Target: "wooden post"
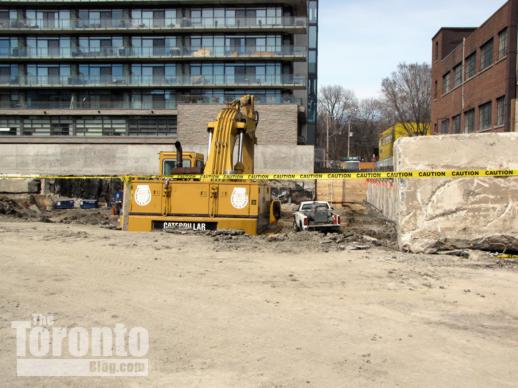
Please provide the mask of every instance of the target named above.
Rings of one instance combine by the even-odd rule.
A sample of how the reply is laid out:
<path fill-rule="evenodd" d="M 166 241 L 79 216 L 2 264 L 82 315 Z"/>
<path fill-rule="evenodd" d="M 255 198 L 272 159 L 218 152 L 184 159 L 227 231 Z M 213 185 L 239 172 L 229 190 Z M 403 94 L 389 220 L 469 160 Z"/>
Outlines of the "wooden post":
<path fill-rule="evenodd" d="M 131 181 L 127 179 L 124 180 L 123 201 L 120 222 L 121 229 L 124 231 L 128 231 L 128 225 L 129 215 L 131 200 Z"/>

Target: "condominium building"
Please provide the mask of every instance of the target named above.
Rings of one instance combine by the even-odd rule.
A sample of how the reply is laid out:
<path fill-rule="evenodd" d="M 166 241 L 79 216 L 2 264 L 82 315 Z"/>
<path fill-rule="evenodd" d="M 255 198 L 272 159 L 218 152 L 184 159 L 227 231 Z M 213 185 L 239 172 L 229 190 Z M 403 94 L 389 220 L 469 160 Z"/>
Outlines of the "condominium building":
<path fill-rule="evenodd" d="M 432 83 L 432 120 L 434 132 L 443 134 L 454 133 L 491 132 L 516 131 L 517 57 L 518 0 L 509 0 L 486 21 L 480 27 L 442 28 L 433 39 Z"/>
<path fill-rule="evenodd" d="M 3 0 L 0 4 L 0 134 L 18 136 L 176 136 L 180 131 L 178 113 L 180 105 L 190 105 L 189 113 L 196 105 L 221 104 L 247 93 L 255 95 L 258 103 L 268 107 L 295 105 L 296 135 L 295 144 L 314 144 L 316 124 L 318 0 L 273 0 L 267 1 L 235 0 L 148 0 L 19 0 L 15 1 Z"/>

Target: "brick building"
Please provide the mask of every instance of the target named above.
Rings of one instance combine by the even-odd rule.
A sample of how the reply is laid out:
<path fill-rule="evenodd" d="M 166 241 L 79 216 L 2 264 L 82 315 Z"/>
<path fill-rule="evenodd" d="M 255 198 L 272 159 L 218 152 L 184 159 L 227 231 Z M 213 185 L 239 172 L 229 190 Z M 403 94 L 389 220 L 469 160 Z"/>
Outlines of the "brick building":
<path fill-rule="evenodd" d="M 478 28 L 441 28 L 433 39 L 432 82 L 432 121 L 434 133 L 458 133 L 514 131 L 517 127 L 515 123 L 517 76 L 517 51 L 518 0 L 510 0 Z"/>

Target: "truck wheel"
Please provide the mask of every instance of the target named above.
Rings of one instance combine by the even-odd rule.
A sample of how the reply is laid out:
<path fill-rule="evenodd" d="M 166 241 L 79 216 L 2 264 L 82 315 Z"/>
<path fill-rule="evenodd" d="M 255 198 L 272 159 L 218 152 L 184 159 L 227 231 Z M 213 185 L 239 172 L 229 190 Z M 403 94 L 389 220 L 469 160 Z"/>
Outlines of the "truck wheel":
<path fill-rule="evenodd" d="M 293 224 L 293 228 L 295 232 L 300 232 L 300 229 L 296 221 L 294 221 Z"/>

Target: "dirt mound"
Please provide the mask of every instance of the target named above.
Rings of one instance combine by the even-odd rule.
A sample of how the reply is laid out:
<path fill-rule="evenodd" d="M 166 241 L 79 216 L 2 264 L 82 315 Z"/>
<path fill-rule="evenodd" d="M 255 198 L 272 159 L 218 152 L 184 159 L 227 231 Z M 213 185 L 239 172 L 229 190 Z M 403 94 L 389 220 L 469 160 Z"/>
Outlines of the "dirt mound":
<path fill-rule="evenodd" d="M 43 208 L 33 196 L 28 196 L 21 198 L 16 198 L 0 197 L 0 214 L 12 218 L 35 222 L 47 222 L 69 224 L 96 225 L 103 226 L 116 226 L 117 222 L 117 217 L 112 216 L 111 209 L 107 208 L 93 209 L 77 209 L 58 210 L 54 209 L 50 210 Z"/>
<path fill-rule="evenodd" d="M 348 203 L 341 208 L 336 210 L 341 217 L 344 224 L 342 230 L 359 235 L 372 237 L 381 241 L 383 245 L 395 248 L 397 247 L 397 232 L 396 225 L 382 216 L 379 212 L 374 209 L 369 205 L 364 203 Z"/>
<path fill-rule="evenodd" d="M 49 216 L 52 222 L 67 224 L 95 225 L 104 226 L 109 226 L 114 225 L 116 221 L 116 217 L 113 217 L 111 213 L 111 209 L 105 208 L 100 209 L 79 209 L 57 210 L 50 212 Z"/>
<path fill-rule="evenodd" d="M 295 232 L 293 228 L 293 214 L 298 206 L 291 204 L 282 204 L 282 217 L 279 223 L 263 235 L 255 236 L 248 236 L 236 233 L 220 231 L 216 233 L 208 233 L 212 238 L 216 246 L 216 250 L 240 250 L 269 252 L 274 251 L 285 253 L 308 252 L 326 252 L 352 250 L 364 250 L 379 246 L 397 250 L 397 236 L 395 226 L 366 205 L 357 203 L 335 210 L 342 216 L 343 224 L 340 233 L 302 232 Z"/>
<path fill-rule="evenodd" d="M 29 221 L 43 221 L 47 222 L 49 220 L 47 218 L 38 207 L 32 196 L 22 199 L 13 199 L 6 197 L 0 197 L 0 215 L 3 215 Z"/>

